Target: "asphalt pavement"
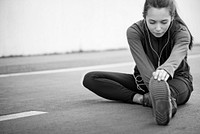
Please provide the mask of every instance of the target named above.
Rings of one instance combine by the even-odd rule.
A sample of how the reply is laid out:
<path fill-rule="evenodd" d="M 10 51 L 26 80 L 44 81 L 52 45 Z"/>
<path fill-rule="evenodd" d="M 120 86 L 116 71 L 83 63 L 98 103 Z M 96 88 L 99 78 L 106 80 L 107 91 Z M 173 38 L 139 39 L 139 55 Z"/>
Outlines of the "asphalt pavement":
<path fill-rule="evenodd" d="M 194 78 L 194 91 L 190 99 L 186 105 L 179 107 L 177 113 L 167 126 L 158 126 L 154 121 L 151 108 L 144 107 L 140 105 L 127 104 L 114 101 L 110 101 L 99 97 L 89 91 L 82 86 L 82 79 L 85 73 L 96 70 L 121 72 L 128 73 L 132 73 L 134 63 L 128 50 L 84 53 L 78 54 L 39 56 L 27 57 L 5 58 L 0 59 L 0 133 L 3 134 L 84 134 L 198 134 L 200 131 L 200 96 L 199 86 L 200 74 L 199 68 L 200 66 L 200 47 L 195 46 L 190 52 L 188 61 L 191 67 L 191 72 Z M 31 113 L 35 113 L 32 111 L 45 112 L 42 114 L 38 114 L 26 116 L 26 112 Z M 22 113 L 22 118 L 16 115 Z"/>

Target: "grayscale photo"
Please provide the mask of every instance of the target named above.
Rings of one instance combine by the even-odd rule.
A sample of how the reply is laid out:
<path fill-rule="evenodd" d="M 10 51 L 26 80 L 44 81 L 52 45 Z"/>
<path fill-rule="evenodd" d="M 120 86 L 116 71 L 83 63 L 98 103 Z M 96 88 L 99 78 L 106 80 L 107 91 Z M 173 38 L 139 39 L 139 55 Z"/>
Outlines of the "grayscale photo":
<path fill-rule="evenodd" d="M 194 0 L 0 0 L 0 134 L 199 134 L 200 130 L 200 70 L 200 16 L 200 0 Z"/>

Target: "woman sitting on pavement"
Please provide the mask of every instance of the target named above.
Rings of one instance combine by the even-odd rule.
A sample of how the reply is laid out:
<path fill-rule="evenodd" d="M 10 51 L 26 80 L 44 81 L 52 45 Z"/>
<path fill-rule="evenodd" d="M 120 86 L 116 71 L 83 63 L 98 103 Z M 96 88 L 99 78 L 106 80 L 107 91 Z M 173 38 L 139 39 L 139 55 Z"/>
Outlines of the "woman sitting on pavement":
<path fill-rule="evenodd" d="M 137 22 L 128 28 L 127 33 L 127 37 L 131 53 L 136 65 L 134 69 L 134 74 L 129 74 L 113 72 L 104 72 L 100 71 L 90 72 L 86 74 L 83 81 L 83 85 L 91 91 L 100 96 L 107 99 L 136 104 L 141 104 L 144 106 L 152 107 L 155 119 L 158 125 L 167 125 L 172 117 L 174 116 L 177 110 L 177 105 L 185 104 L 188 101 L 193 90 L 192 79 L 190 72 L 190 68 L 187 62 L 187 55 L 188 51 L 192 46 L 192 36 L 188 28 L 181 18 L 179 17 L 174 0 L 146 0 L 144 6 L 143 15 L 144 19 Z"/>

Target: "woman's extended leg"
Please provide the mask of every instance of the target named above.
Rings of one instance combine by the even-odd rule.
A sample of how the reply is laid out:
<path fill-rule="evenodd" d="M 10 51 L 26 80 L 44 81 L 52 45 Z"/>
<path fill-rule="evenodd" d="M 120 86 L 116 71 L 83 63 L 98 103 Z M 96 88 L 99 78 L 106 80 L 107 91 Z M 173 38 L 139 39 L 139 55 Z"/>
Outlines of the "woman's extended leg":
<path fill-rule="evenodd" d="M 86 74 L 83 81 L 83 85 L 91 91 L 98 95 L 102 97 L 110 100 L 114 100 L 121 101 L 129 103 L 133 103 L 133 97 L 136 93 L 140 94 L 142 94 L 146 93 L 142 90 L 141 90 L 138 88 L 134 78 L 132 74 L 119 73 L 111 72 L 106 72 L 97 71 L 93 72 L 90 72 Z"/>
<path fill-rule="evenodd" d="M 193 89 L 192 83 L 187 80 L 185 79 L 187 78 L 179 77 L 174 77 L 174 79 L 168 81 L 169 86 L 171 91 L 171 96 L 176 99 L 176 101 L 177 105 L 181 105 L 186 103 L 189 99 L 192 91 Z"/>
<path fill-rule="evenodd" d="M 153 111 L 156 121 L 159 125 L 165 125 L 169 123 L 171 117 L 172 117 L 175 115 L 177 107 L 177 103 L 179 105 L 184 104 L 187 102 L 190 96 L 192 89 L 192 83 L 182 77 L 174 77 L 173 79 L 169 80 L 167 81 L 169 82 L 154 80 L 156 79 L 152 78 L 151 79 L 149 83 L 149 88 L 150 96 L 152 103 Z"/>

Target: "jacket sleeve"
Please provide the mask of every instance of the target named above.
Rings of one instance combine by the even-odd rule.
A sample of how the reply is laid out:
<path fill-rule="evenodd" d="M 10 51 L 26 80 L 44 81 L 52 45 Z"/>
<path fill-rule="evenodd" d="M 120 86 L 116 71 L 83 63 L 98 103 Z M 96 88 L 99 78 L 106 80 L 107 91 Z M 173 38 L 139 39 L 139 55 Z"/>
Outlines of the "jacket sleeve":
<path fill-rule="evenodd" d="M 189 33 L 186 27 L 181 27 L 175 35 L 174 40 L 175 38 L 175 44 L 169 57 L 166 61 L 166 62 L 161 65 L 161 66 L 157 68 L 159 69 L 163 69 L 167 71 L 170 75 L 173 78 L 175 70 L 177 69 L 181 62 L 185 57 L 186 56 L 189 49 L 189 45 L 190 41 L 191 38 Z"/>
<path fill-rule="evenodd" d="M 148 88 L 149 82 L 149 81 L 152 76 L 153 71 L 155 70 L 153 65 L 150 60 L 145 53 L 141 42 L 141 34 L 136 26 L 132 25 L 134 26 L 129 27 L 127 31 L 127 36 L 128 42 L 132 56 L 134 60 L 136 63 L 136 65 L 144 82 L 144 83 Z"/>

